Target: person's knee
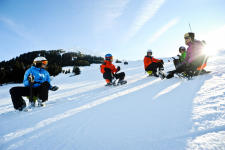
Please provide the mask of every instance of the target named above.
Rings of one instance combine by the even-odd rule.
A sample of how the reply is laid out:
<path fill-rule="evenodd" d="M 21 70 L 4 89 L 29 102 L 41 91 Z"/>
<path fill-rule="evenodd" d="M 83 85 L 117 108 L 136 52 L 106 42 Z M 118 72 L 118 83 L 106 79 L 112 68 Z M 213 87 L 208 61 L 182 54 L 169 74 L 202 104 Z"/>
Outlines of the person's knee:
<path fill-rule="evenodd" d="M 15 93 L 16 91 L 16 87 L 12 87 L 9 91 L 11 95 Z"/>
<path fill-rule="evenodd" d="M 121 72 L 121 76 L 124 78 L 125 77 L 125 73 L 123 72 Z"/>

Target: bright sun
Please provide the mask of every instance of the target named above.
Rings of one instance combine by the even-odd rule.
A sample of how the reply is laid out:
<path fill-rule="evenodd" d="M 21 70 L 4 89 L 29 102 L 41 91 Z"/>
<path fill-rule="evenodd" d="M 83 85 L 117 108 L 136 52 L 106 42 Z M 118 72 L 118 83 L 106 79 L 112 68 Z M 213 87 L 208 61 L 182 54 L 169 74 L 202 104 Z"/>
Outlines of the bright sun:
<path fill-rule="evenodd" d="M 225 26 L 223 26 L 223 27 L 216 30 L 204 36 L 205 37 L 206 45 L 204 49 L 204 53 L 208 55 L 209 56 L 211 56 L 216 55 L 219 50 L 224 49 L 225 49 Z"/>

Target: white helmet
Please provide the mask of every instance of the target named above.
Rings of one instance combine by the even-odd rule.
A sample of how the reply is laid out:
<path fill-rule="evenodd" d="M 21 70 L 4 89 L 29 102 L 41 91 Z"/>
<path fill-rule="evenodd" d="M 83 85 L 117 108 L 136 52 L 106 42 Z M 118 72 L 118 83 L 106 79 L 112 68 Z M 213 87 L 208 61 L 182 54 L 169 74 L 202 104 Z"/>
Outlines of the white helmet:
<path fill-rule="evenodd" d="M 33 62 L 36 66 L 37 63 L 42 63 L 46 65 L 48 62 L 46 58 L 44 57 L 36 57 Z"/>
<path fill-rule="evenodd" d="M 148 48 L 147 53 L 152 53 L 152 51 L 153 50 L 149 49 Z"/>

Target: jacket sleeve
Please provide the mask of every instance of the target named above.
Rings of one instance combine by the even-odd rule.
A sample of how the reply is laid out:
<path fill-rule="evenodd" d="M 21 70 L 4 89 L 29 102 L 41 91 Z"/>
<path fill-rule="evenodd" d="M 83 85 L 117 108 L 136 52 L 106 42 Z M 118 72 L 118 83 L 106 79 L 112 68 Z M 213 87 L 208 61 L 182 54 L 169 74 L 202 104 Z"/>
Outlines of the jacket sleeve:
<path fill-rule="evenodd" d="M 113 73 L 116 73 L 117 71 L 116 67 L 112 64 L 111 69 Z"/>
<path fill-rule="evenodd" d="M 144 68 L 146 68 L 149 64 L 148 58 L 146 56 L 144 59 Z"/>
<path fill-rule="evenodd" d="M 103 75 L 105 72 L 104 67 L 105 69 L 105 65 L 102 64 L 100 67 L 100 70 Z"/>
<path fill-rule="evenodd" d="M 182 60 L 180 61 L 184 61 L 186 57 L 186 52 L 185 52 L 183 53 L 182 54 L 180 59 Z"/>
<path fill-rule="evenodd" d="M 31 71 L 31 69 L 29 69 L 25 72 L 24 77 L 23 83 L 25 87 L 29 86 L 28 76 L 30 75 Z"/>
<path fill-rule="evenodd" d="M 161 60 L 157 59 L 156 60 L 153 56 L 152 58 L 153 62 L 161 62 Z"/>
<path fill-rule="evenodd" d="M 50 82 L 50 76 L 49 72 L 46 71 L 46 75 L 47 79 L 46 79 L 48 83 L 49 81 L 50 86 L 49 87 L 50 90 L 52 87 L 52 86 Z"/>

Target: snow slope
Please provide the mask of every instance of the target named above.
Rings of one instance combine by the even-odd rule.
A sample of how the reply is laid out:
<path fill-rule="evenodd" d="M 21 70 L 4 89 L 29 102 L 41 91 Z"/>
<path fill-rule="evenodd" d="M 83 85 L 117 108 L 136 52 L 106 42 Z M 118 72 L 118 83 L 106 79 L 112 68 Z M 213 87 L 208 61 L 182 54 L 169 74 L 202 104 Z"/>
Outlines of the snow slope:
<path fill-rule="evenodd" d="M 105 83 L 99 70 L 99 65 L 93 65 L 89 67 L 85 67 L 81 69 L 81 75 L 69 77 L 70 75 L 61 74 L 52 79 L 52 84 L 60 87 L 59 91 L 49 93 L 49 100 L 46 107 L 42 108 L 36 108 L 28 112 L 22 112 L 14 111 L 8 91 L 12 86 L 19 86 L 23 84 L 10 84 L 0 87 L 0 150 L 33 150 L 37 149 L 48 150 L 52 149 L 57 150 L 143 150 L 172 150 L 195 149 L 225 149 L 225 61 L 225 55 L 210 58 L 208 65 L 207 70 L 211 70 L 212 74 L 198 76 L 193 79 L 188 81 L 175 78 L 168 80 L 160 80 L 159 78 L 149 77 L 144 73 L 142 61 L 129 62 L 129 65 L 117 64 L 121 66 L 121 70 L 125 72 L 128 84 L 116 87 L 104 87 Z M 171 62 L 166 62 L 165 67 L 166 71 L 174 68 Z"/>

